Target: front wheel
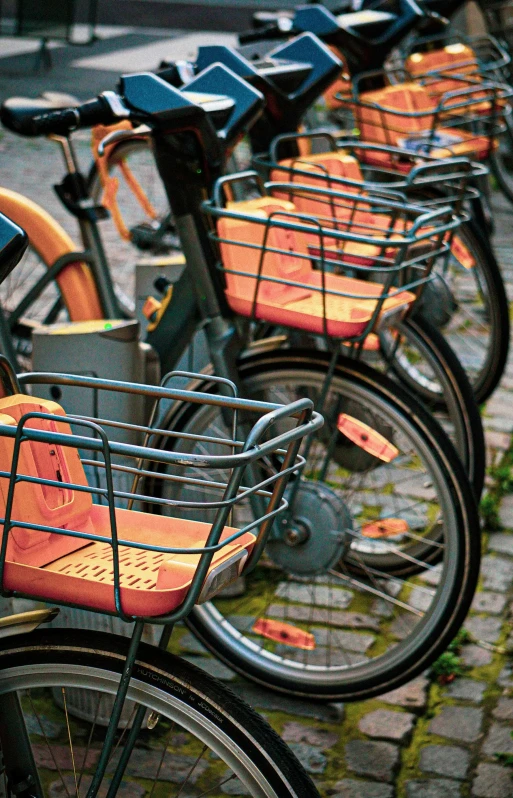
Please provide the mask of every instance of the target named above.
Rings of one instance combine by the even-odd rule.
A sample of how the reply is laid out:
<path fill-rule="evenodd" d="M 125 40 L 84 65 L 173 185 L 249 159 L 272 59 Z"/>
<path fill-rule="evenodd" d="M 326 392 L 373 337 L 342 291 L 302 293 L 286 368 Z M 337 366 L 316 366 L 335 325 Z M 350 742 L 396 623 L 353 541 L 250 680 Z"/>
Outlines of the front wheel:
<path fill-rule="evenodd" d="M 456 454 L 438 424 L 402 387 L 362 363 L 340 358 L 322 410 L 326 423 L 315 439 L 302 480 L 297 486 L 287 529 L 276 526 L 260 564 L 233 590 L 194 610 L 188 621 L 193 631 L 214 654 L 243 675 L 282 692 L 325 699 L 360 700 L 396 688 L 424 670 L 444 650 L 465 618 L 475 589 L 479 569 L 480 529 L 471 489 Z M 245 395 L 257 400 L 288 402 L 307 395 L 318 405 L 327 372 L 327 358 L 320 352 L 302 350 L 271 353 L 242 360 L 239 367 Z M 180 446 L 210 452 L 212 437 L 225 422 L 216 410 L 188 410 L 179 406 L 172 410 L 164 428 L 204 436 L 201 442 L 180 442 Z M 193 500 L 194 485 L 171 489 L 169 482 L 154 478 L 153 490 L 168 499 Z M 233 521 L 234 527 L 250 521 L 252 510 L 248 504 Z M 358 446 L 350 437 L 355 428 L 365 431 L 365 442 Z M 206 379 L 196 390 L 215 391 L 217 387 Z M 163 448 L 179 445 L 169 436 L 159 442 Z M 220 474 L 212 473 L 209 478 L 219 482 Z"/>
<path fill-rule="evenodd" d="M 419 314 L 409 316 L 392 329 L 386 329 L 381 335 L 380 358 L 374 358 L 373 364 L 379 369 L 385 368 L 388 374 L 396 378 L 419 399 L 436 418 L 449 436 L 463 464 L 473 488 L 476 501 L 480 499 L 484 483 L 485 471 L 485 444 L 483 426 L 476 399 L 465 371 L 449 344 L 439 330 Z"/>
<path fill-rule="evenodd" d="M 440 330 L 447 340 L 465 370 L 479 404 L 489 398 L 502 376 L 507 360 L 509 345 L 509 305 L 500 268 L 490 245 L 482 231 L 473 223 L 462 224 L 458 232 L 458 237 L 470 258 L 470 262 L 463 266 L 453 255 L 439 263 L 435 264 L 432 281 L 426 287 L 414 311 Z"/>
<path fill-rule="evenodd" d="M 221 684 L 187 662 L 149 646 L 140 645 L 122 720 L 114 743 L 105 781 L 109 782 L 128 737 L 137 704 L 146 708 L 143 725 L 131 754 L 117 796 L 150 795 L 249 795 L 255 798 L 320 798 L 317 790 L 293 754 L 265 721 Z M 20 739 L 12 740 L 6 708 L 14 701 L 21 707 L 31 751 L 40 783 L 36 793 L 45 796 L 86 794 L 105 738 L 106 727 L 127 652 L 127 639 L 79 630 L 52 629 L 8 638 L 0 642 L 0 720 L 0 747 L 9 752 L 4 758 L 8 772 L 16 770 L 13 758 L 21 758 L 15 777 L 23 784 L 23 746 Z M 1 782 L 5 777 L 0 774 L 0 794 L 12 795 L 9 786 Z"/>
<path fill-rule="evenodd" d="M 513 122 L 509 116 L 505 116 L 506 131 L 499 138 L 499 143 L 498 148 L 490 155 L 490 164 L 492 171 L 503 194 L 509 201 L 513 203 Z"/>

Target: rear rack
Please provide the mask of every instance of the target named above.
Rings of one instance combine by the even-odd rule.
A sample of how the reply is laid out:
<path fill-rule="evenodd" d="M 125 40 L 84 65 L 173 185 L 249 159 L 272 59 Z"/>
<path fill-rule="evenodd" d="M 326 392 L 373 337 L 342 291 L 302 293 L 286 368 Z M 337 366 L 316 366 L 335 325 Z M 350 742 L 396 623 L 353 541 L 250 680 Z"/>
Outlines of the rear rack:
<path fill-rule="evenodd" d="M 141 426 L 68 414 L 56 403 L 17 392 L 0 399 L 0 444 L 4 469 L 0 473 L 3 533 L 0 551 L 0 595 L 21 596 L 119 616 L 126 621 L 141 619 L 166 625 L 186 617 L 195 603 L 205 601 L 255 563 L 263 548 L 275 517 L 287 507 L 283 495 L 289 476 L 302 468 L 304 461 L 298 454 L 302 439 L 323 424 L 308 398 L 284 405 L 238 399 L 233 393 L 233 384 L 220 379 L 219 395 L 61 374 L 32 373 L 19 376 L 21 384 L 71 386 L 79 390 L 110 391 L 143 395 L 155 401 L 152 419 L 157 418 L 161 401 L 220 408 L 227 434 L 202 435 L 169 431 L 152 424 Z M 109 430 L 122 426 L 141 438 L 137 445 L 109 440 Z M 131 491 L 115 490 L 113 474 L 120 470 L 133 476 Z M 252 517 L 236 529 L 231 525 L 233 512 L 250 506 Z M 105 486 L 87 479 L 84 467 L 102 472 Z M 183 498 L 176 492 L 184 487 L 200 493 L 198 499 Z M 166 376 L 166 383 L 176 377 L 196 378 L 200 376 L 182 372 Z M 16 378 L 10 374 L 2 383 L 16 387 Z M 4 376 L 10 369 L 3 357 L 0 364 Z M 115 505 L 121 500 L 129 502 L 126 510 Z M 204 470 L 215 469 L 215 478 Z M 241 413 L 245 424 L 237 424 Z"/>

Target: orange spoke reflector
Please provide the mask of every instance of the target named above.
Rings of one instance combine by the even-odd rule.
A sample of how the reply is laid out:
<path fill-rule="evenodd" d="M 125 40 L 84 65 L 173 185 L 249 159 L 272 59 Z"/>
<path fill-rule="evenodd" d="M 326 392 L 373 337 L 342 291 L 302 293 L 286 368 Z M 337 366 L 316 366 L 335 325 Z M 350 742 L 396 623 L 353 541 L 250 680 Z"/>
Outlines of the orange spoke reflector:
<path fill-rule="evenodd" d="M 316 646 L 314 635 L 297 627 L 283 622 L 270 619 L 260 618 L 255 622 L 252 631 L 261 636 L 286 645 L 292 647 L 305 650 L 314 650 Z"/>
<path fill-rule="evenodd" d="M 340 414 L 338 418 L 337 429 L 350 440 L 366 452 L 385 462 L 390 462 L 398 456 L 399 450 L 378 432 L 359 420 L 352 417 L 346 414 Z"/>
<path fill-rule="evenodd" d="M 389 518 L 366 524 L 361 529 L 361 534 L 366 537 L 376 539 L 390 537 L 405 533 L 409 531 L 409 526 L 407 522 L 402 519 L 396 518 Z"/>
<path fill-rule="evenodd" d="M 459 236 L 455 235 L 451 243 L 451 252 L 454 257 L 464 268 L 469 269 L 473 268 L 476 264 L 475 259 L 471 252 Z"/>

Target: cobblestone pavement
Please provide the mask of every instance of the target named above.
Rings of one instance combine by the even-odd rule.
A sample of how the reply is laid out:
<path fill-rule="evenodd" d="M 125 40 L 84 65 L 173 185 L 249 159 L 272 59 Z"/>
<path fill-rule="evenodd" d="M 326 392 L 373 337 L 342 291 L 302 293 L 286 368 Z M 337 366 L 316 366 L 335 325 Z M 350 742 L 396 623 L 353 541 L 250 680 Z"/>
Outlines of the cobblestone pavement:
<path fill-rule="evenodd" d="M 513 794 L 513 770 L 503 760 L 513 753 L 513 661 L 506 651 L 513 646 L 513 496 L 508 455 L 513 427 L 511 407 L 513 388 L 513 360 L 508 366 L 501 385 L 484 410 L 489 465 L 495 465 L 494 476 L 488 476 L 488 488 L 502 489 L 503 495 L 494 529 L 485 529 L 483 566 L 479 590 L 465 626 L 471 636 L 461 649 L 462 674 L 445 687 L 427 674 L 395 692 L 364 703 L 325 705 L 281 697 L 246 682 L 210 657 L 189 633 L 181 631 L 181 653 L 222 680 L 265 715 L 292 748 L 319 785 L 321 795 L 339 798 L 450 798 L 469 795 L 478 798 L 510 798 Z M 56 215 L 73 235 L 75 230 L 51 190 L 51 184 L 59 179 L 62 168 L 55 147 L 47 142 L 25 141 L 0 133 L 1 185 L 26 193 Z M 497 251 L 513 298 L 513 210 L 498 196 L 494 198 Z M 87 159 L 87 144 L 84 138 L 79 144 L 80 158 Z M 119 261 L 119 251 L 114 248 L 110 254 Z"/>

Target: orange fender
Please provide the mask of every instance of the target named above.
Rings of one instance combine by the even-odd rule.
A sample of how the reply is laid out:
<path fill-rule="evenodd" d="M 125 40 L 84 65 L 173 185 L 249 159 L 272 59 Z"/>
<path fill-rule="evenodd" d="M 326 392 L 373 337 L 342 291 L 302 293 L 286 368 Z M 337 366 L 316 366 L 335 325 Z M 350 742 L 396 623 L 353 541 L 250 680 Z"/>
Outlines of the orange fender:
<path fill-rule="evenodd" d="M 0 187 L 0 211 L 10 218 L 26 231 L 30 241 L 48 268 L 64 255 L 78 250 L 71 238 L 52 216 L 39 205 L 17 192 Z M 104 315 L 91 271 L 86 263 L 76 261 L 64 267 L 56 279 L 70 317 L 71 321 L 83 321 L 101 319 Z"/>

